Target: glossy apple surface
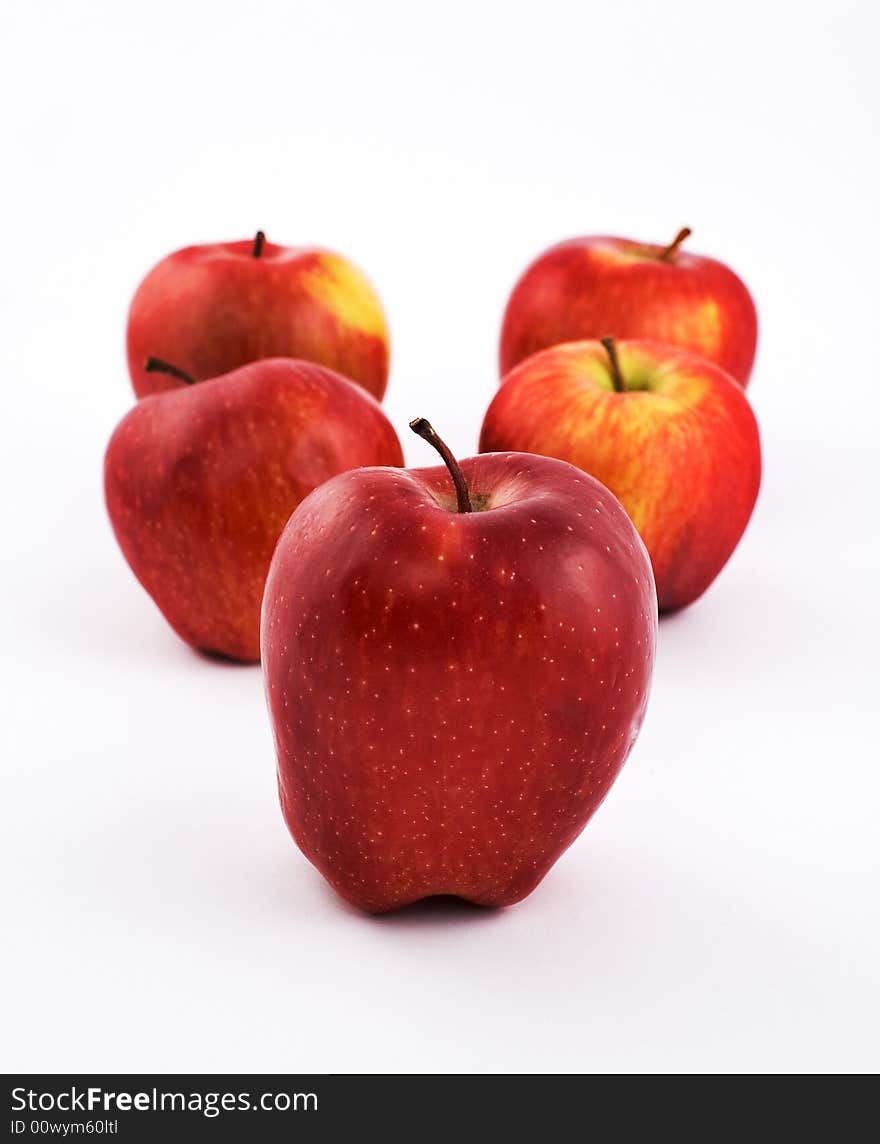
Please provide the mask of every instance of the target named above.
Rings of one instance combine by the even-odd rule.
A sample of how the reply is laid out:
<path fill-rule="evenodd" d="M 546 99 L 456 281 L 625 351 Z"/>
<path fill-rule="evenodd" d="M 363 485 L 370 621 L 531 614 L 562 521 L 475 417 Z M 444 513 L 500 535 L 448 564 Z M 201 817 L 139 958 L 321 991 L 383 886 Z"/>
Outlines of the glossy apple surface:
<path fill-rule="evenodd" d="M 605 346 L 594 341 L 558 346 L 527 358 L 506 377 L 486 413 L 480 439 L 481 452 L 511 449 L 541 453 L 571 462 L 598 479 L 618 497 L 640 532 L 652 559 L 660 610 L 673 610 L 693 602 L 713 581 L 734 550 L 751 515 L 760 484 L 761 454 L 757 423 L 742 388 L 719 368 L 696 355 L 661 344 L 638 340 L 615 343 L 625 392 L 615 392 L 613 369 Z"/>
<path fill-rule="evenodd" d="M 178 383 L 167 375 L 148 374 L 143 366 L 150 356 L 168 360 L 199 381 L 220 376 L 258 359 L 285 357 L 309 360 L 345 375 L 380 400 L 386 388 L 389 360 L 388 331 L 380 300 L 364 274 L 343 256 L 318 248 L 292 248 L 261 240 L 252 240 L 187 247 L 166 257 L 149 272 L 133 297 L 128 320 L 127 345 L 129 369 L 135 392 L 139 397 L 177 387 Z"/>
<path fill-rule="evenodd" d="M 628 517 L 606 489 L 568 464 L 546 458 L 509 453 L 472 458 L 461 465 L 476 512 L 458 512 L 449 473 L 442 467 L 415 470 L 363 469 L 331 480 L 306 499 L 288 523 L 275 552 L 264 597 L 262 636 L 264 674 L 276 745 L 283 815 L 298 846 L 345 899 L 368 911 L 385 911 L 431 895 L 453 895 L 488 906 L 506 906 L 528 895 L 583 828 L 604 797 L 630 751 L 645 711 L 655 647 L 656 599 L 648 557 Z"/>
<path fill-rule="evenodd" d="M 749 380 L 757 344 L 757 313 L 750 293 L 739 277 L 724 263 L 693 253 L 683 243 L 688 233 L 685 229 L 669 247 L 612 237 L 592 236 L 564 241 L 545 252 L 525 271 L 511 294 L 503 320 L 499 357 L 502 377 L 527 356 L 556 344 L 605 337 L 657 340 L 698 353 L 718 365 L 744 386 Z"/>
<path fill-rule="evenodd" d="M 125 416 L 113 434 L 105 457 L 105 492 L 108 511 L 118 542 L 131 568 L 180 637 L 198 649 L 245 661 L 258 661 L 260 608 L 264 584 L 275 543 L 292 511 L 316 486 L 346 469 L 367 464 L 401 465 L 403 460 L 397 435 L 374 399 L 346 379 L 314 364 L 279 359 L 257 362 L 219 378 L 143 399 Z"/>

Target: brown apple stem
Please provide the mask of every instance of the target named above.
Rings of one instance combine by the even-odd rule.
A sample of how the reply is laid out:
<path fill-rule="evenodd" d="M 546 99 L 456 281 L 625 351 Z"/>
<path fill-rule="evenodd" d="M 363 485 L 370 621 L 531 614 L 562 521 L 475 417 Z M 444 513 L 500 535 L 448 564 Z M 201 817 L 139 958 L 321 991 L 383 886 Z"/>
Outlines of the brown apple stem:
<path fill-rule="evenodd" d="M 625 383 L 619 361 L 615 340 L 612 336 L 601 339 L 601 343 L 605 349 L 608 355 L 610 363 L 613 387 L 615 392 L 620 393 L 626 392 L 627 388 Z"/>
<path fill-rule="evenodd" d="M 466 513 L 473 511 L 466 480 L 455 457 L 447 445 L 437 434 L 430 423 L 424 418 L 417 418 L 410 422 L 411 429 L 435 448 L 442 458 L 450 473 L 455 489 L 457 497 L 457 512 Z"/>
<path fill-rule="evenodd" d="M 683 241 L 689 237 L 693 231 L 688 227 L 683 227 L 678 233 L 674 239 L 659 255 L 659 260 L 664 261 L 669 261 L 676 252 Z"/>
<path fill-rule="evenodd" d="M 194 384 L 196 379 L 184 371 L 160 358 L 153 357 L 149 357 L 146 362 L 144 368 L 146 372 L 155 372 L 164 373 L 173 377 L 187 384 Z"/>
<path fill-rule="evenodd" d="M 258 230 L 255 237 L 252 250 L 252 256 L 255 258 L 260 258 L 266 238 L 264 231 Z"/>

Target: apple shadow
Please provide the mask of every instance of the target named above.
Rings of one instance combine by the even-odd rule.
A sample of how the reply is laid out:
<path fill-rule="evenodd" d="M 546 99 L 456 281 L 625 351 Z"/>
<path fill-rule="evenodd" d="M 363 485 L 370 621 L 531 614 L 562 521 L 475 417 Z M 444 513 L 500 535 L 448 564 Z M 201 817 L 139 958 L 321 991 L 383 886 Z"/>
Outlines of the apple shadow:
<path fill-rule="evenodd" d="M 347 915 L 378 928 L 394 930 L 416 928 L 420 929 L 479 924 L 485 924 L 500 919 L 506 912 L 505 908 L 483 906 L 452 895 L 434 895 L 383 913 L 373 913 L 360 909 L 339 896 L 328 884 L 324 883 L 325 894 Z"/>
<path fill-rule="evenodd" d="M 244 669 L 260 669 L 262 664 L 258 661 L 245 661 L 234 658 L 217 651 L 190 647 L 189 650 L 194 658 L 221 668 Z"/>
<path fill-rule="evenodd" d="M 499 918 L 504 912 L 502 908 L 482 906 L 451 895 L 434 895 L 386 913 L 368 915 L 369 919 L 377 925 L 390 928 L 427 927 L 477 923 L 478 924 Z"/>

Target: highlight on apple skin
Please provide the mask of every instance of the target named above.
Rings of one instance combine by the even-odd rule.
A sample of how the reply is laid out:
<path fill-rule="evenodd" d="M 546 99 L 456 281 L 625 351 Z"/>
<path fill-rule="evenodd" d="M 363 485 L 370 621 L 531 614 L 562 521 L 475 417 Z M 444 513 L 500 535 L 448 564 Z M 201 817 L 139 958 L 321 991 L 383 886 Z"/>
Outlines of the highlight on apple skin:
<path fill-rule="evenodd" d="M 112 526 L 127 562 L 179 636 L 197 649 L 244 661 L 258 661 L 261 598 L 274 545 L 293 509 L 317 486 L 348 468 L 364 465 L 403 465 L 399 440 L 378 403 L 359 387 L 321 366 L 287 359 L 265 359 L 215 379 L 144 398 L 122 419 L 111 439 L 105 457 L 105 498 Z"/>
<path fill-rule="evenodd" d="M 175 364 L 198 381 L 219 376 L 258 359 L 284 357 L 308 360 L 342 374 L 381 400 L 386 388 L 389 368 L 389 334 L 381 302 L 365 275 L 344 256 L 319 248 L 292 248 L 269 242 L 261 232 L 252 240 L 192 246 L 176 251 L 159 262 L 142 281 L 130 306 L 127 335 L 127 355 L 132 384 L 138 398 L 177 387 L 174 377 L 146 373 L 143 363 L 152 356 Z"/>
<path fill-rule="evenodd" d="M 748 383 L 755 355 L 758 325 L 755 306 L 747 287 L 735 273 L 722 262 L 690 252 L 684 243 L 691 231 L 684 227 L 667 247 L 609 236 L 594 236 L 571 239 L 546 250 L 522 275 L 510 296 L 503 319 L 499 358 L 502 377 L 526 357 L 557 344 L 599 338 L 611 334 L 618 338 L 659 340 L 697 353 L 718 365 L 744 386 Z"/>
<path fill-rule="evenodd" d="M 678 609 L 696 600 L 714 580 L 734 550 L 750 518 L 758 493 L 762 469 L 758 425 L 742 388 L 718 367 L 694 354 L 652 341 L 607 339 L 556 346 L 527 358 L 506 377 L 485 414 L 480 440 L 481 452 L 509 449 L 539 453 L 565 460 L 596 477 L 618 497 L 639 531 L 651 556 L 661 612 Z"/>
<path fill-rule="evenodd" d="M 367 468 L 337 476 L 307 497 L 290 519 L 275 551 L 264 595 L 262 630 L 263 669 L 276 746 L 280 799 L 285 820 L 297 845 L 343 898 L 365 911 L 382 912 L 434 895 L 454 895 L 485 906 L 510 906 L 530 893 L 580 832 L 606 795 L 632 747 L 645 712 L 655 648 L 657 604 L 648 555 L 626 514 L 606 488 L 568 464 L 543 457 L 504 453 L 462 460 L 459 473 L 467 492 L 466 511 L 445 467 L 412 470 Z"/>

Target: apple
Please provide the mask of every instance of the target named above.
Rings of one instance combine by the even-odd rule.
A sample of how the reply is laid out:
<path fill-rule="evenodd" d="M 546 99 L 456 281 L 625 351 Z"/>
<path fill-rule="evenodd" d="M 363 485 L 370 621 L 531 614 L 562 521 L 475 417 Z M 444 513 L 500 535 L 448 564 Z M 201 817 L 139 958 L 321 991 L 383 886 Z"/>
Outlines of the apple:
<path fill-rule="evenodd" d="M 376 401 L 353 383 L 321 366 L 288 359 L 265 359 L 203 383 L 186 385 L 184 371 L 175 369 L 182 388 L 142 399 L 121 421 L 109 442 L 105 462 L 105 501 L 118 542 L 132 570 L 179 636 L 197 649 L 244 661 L 258 661 L 261 598 L 273 548 L 291 512 L 317 485 L 348 468 L 366 464 L 403 465 L 398 437 Z M 171 368 L 152 360 L 149 373 L 161 373 Z"/>
<path fill-rule="evenodd" d="M 645 710 L 655 650 L 656 600 L 649 559 L 632 524 L 614 497 L 599 483 L 563 461 L 509 452 L 456 461 L 425 420 L 417 418 L 412 428 L 438 448 L 448 466 L 422 469 L 365 468 L 336 477 L 307 497 L 290 519 L 276 547 L 266 586 L 262 622 L 263 669 L 275 739 L 282 811 L 295 842 L 341 896 L 366 911 L 383 912 L 434 895 L 454 895 L 485 906 L 507 906 L 527 896 L 581 831 L 608 791 L 636 739 Z"/>
<path fill-rule="evenodd" d="M 614 335 L 619 338 L 656 340 L 693 351 L 715 363 L 745 386 L 750 376 L 757 343 L 757 316 L 753 300 L 741 279 L 723 263 L 680 248 L 691 231 L 684 227 L 667 247 L 618 238 L 593 236 L 564 241 L 545 252 L 525 271 L 512 292 L 504 315 L 500 344 L 500 369 L 502 377 L 527 356 L 556 344 Z"/>
<path fill-rule="evenodd" d="M 485 414 L 480 439 L 481 452 L 510 449 L 540 453 L 571 462 L 603 483 L 618 497 L 635 524 L 651 556 L 661 611 L 685 607 L 703 593 L 732 554 L 752 513 L 760 484 L 761 456 L 758 426 L 743 389 L 719 367 L 692 353 L 648 340 L 619 341 L 610 338 L 557 346 L 527 358 L 506 377 Z"/>
<path fill-rule="evenodd" d="M 140 285 L 130 307 L 127 335 L 128 364 L 137 397 L 177 387 L 175 377 L 147 373 L 143 365 L 150 356 L 170 361 L 198 381 L 220 376 L 254 360 L 277 357 L 305 359 L 330 368 L 353 380 L 381 400 L 386 388 L 389 360 L 389 333 L 379 298 L 362 272 L 343 256 L 318 248 L 292 248 L 270 243 L 260 231 L 254 240 L 193 246 L 174 252 L 155 265 Z"/>

